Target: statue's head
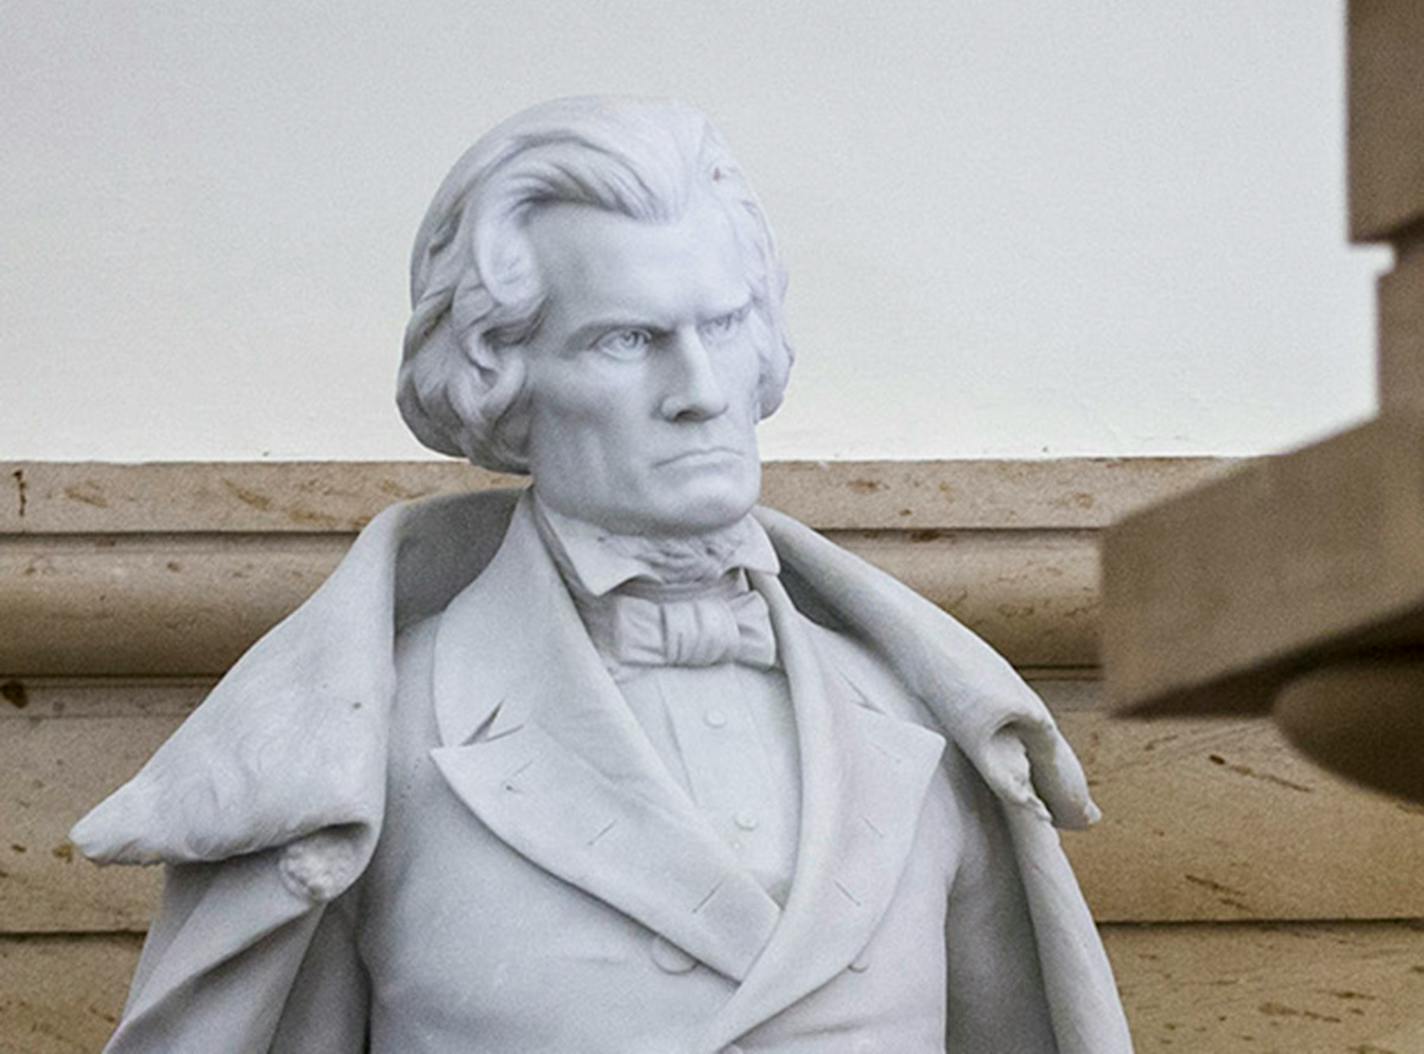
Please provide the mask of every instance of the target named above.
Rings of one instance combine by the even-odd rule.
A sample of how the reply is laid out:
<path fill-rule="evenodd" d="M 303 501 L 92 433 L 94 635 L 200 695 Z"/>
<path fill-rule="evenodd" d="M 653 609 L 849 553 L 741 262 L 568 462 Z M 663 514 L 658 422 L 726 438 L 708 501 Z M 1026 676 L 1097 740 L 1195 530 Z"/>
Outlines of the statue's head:
<path fill-rule="evenodd" d="M 765 217 L 720 135 L 698 110 L 672 101 L 578 97 L 534 106 L 498 126 L 467 151 L 444 180 L 416 237 L 411 276 L 413 314 L 406 331 L 397 402 L 405 420 L 424 445 L 492 469 L 531 473 L 539 497 L 559 511 L 621 531 L 667 533 L 708 529 L 739 519 L 755 501 L 761 481 L 754 426 L 781 402 L 792 359 L 781 316 L 785 279 Z"/>

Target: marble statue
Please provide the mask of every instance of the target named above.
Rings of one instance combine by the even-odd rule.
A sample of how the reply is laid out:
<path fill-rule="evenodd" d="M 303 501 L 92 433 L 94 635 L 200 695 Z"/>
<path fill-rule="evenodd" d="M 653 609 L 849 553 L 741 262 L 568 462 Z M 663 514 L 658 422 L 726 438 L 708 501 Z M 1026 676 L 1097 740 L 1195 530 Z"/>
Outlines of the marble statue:
<path fill-rule="evenodd" d="M 705 1054 L 870 1051 L 1113 1054 L 1131 1049 L 1109 965 L 1054 831 L 1097 819 L 1082 770 L 1044 705 L 1000 656 L 934 605 L 786 516 L 760 507 L 756 425 L 779 406 L 793 359 L 783 320 L 784 275 L 766 219 L 723 139 L 696 109 L 666 101 L 582 97 L 537 105 L 492 130 L 453 166 L 417 234 L 398 404 L 425 445 L 486 467 L 529 474 L 531 487 L 398 504 L 376 517 L 314 597 L 255 644 L 141 772 L 74 827 L 73 840 L 94 861 L 166 865 L 165 891 L 110 1050 L 415 1054 L 464 1052 Z"/>

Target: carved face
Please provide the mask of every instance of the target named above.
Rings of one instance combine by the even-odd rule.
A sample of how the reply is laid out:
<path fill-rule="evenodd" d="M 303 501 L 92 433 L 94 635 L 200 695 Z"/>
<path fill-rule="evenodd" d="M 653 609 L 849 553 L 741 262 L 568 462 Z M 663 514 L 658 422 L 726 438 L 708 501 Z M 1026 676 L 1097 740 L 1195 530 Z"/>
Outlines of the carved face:
<path fill-rule="evenodd" d="M 555 510 L 623 533 L 682 534 L 724 526 L 742 517 L 756 501 L 761 483 L 756 441 L 760 363 L 757 348 L 767 335 L 727 216 L 711 202 L 693 202 L 674 223 L 649 223 L 583 205 L 556 204 L 534 212 L 527 232 L 549 296 L 536 336 L 514 353 L 526 356 L 530 471 L 539 497 Z"/>

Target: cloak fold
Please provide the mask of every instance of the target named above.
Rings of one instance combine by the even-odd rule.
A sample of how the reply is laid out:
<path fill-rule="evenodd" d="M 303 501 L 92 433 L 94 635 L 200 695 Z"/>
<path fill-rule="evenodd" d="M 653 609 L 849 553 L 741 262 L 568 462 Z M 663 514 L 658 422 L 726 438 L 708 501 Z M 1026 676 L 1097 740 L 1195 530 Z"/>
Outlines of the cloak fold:
<path fill-rule="evenodd" d="M 498 548 L 520 492 L 495 490 L 393 505 L 368 524 L 338 567 L 313 596 L 254 645 L 138 774 L 80 821 L 69 837 L 86 856 L 100 863 L 169 865 L 163 907 L 149 934 L 124 1017 L 107 1050 L 114 1052 L 197 1050 L 268 1051 L 294 977 L 327 903 L 349 887 L 367 866 L 379 837 L 384 807 L 386 748 L 394 691 L 394 641 L 401 627 L 438 612 L 483 569 Z M 1096 818 L 1081 768 L 1043 704 L 1006 661 L 970 631 L 901 584 L 781 513 L 756 510 L 783 563 L 783 579 L 799 607 L 834 621 L 882 653 L 1003 801 L 1028 901 L 1059 1047 L 1063 1054 L 1114 1054 L 1132 1050 L 1109 964 L 1048 815 L 1062 826 L 1085 826 Z"/>

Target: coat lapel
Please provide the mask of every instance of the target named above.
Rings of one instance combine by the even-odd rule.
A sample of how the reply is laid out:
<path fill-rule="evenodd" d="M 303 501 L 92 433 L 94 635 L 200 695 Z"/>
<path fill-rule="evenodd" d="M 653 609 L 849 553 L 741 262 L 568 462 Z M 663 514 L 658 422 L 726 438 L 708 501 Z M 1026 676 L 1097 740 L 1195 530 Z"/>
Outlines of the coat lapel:
<path fill-rule="evenodd" d="M 538 533 L 526 500 L 516 510 L 503 545 L 484 573 L 449 604 L 437 630 L 432 687 L 442 745 L 431 754 L 452 790 L 490 830 L 533 863 L 634 918 L 717 971 L 740 981 L 766 944 L 782 912 L 696 812 L 690 800 L 665 769 L 594 650 Z"/>
<path fill-rule="evenodd" d="M 766 598 L 795 707 L 802 771 L 802 819 L 795 876 L 781 923 L 741 986 L 712 1022 L 704 1046 L 718 1050 L 783 1010 L 845 970 L 868 943 L 889 906 L 911 851 L 925 794 L 945 744 L 942 737 L 923 728 L 879 713 L 846 696 L 849 687 L 831 678 L 802 615 L 798 614 L 775 576 L 753 574 L 753 584 Z"/>

